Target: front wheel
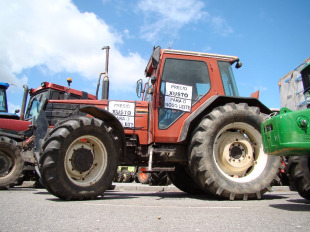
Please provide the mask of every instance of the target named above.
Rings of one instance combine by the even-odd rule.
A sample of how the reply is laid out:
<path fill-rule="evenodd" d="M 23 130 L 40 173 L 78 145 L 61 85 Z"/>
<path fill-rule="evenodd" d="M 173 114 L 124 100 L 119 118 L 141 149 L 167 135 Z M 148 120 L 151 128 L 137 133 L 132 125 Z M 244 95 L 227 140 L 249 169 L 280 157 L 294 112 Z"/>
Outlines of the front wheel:
<path fill-rule="evenodd" d="M 81 117 L 76 119 L 70 119 L 53 128 L 46 137 L 42 146 L 42 152 L 40 157 L 41 173 L 42 180 L 48 191 L 59 198 L 67 200 L 74 200 L 93 199 L 107 190 L 116 174 L 118 162 L 118 153 L 115 144 L 116 137 L 112 134 L 112 128 L 107 127 L 104 122 L 95 118 Z"/>
<path fill-rule="evenodd" d="M 19 184 L 22 184 L 22 173 L 24 165 L 24 161 L 22 159 L 20 150 L 17 146 L 17 144 L 15 140 L 9 139 L 11 138 L 1 136 L 0 139 L 0 189 L 4 190 Z"/>
<path fill-rule="evenodd" d="M 233 200 L 236 199 L 260 199 L 262 194 L 271 189 L 272 185 L 279 181 L 279 173 L 281 165 L 281 157 L 267 156 L 264 152 L 260 130 L 260 126 L 263 121 L 263 116 L 257 107 L 249 107 L 246 103 L 238 104 L 231 103 L 216 108 L 202 120 L 194 132 L 191 142 L 189 152 L 189 166 L 193 175 L 204 191 L 220 197 L 220 198 Z"/>

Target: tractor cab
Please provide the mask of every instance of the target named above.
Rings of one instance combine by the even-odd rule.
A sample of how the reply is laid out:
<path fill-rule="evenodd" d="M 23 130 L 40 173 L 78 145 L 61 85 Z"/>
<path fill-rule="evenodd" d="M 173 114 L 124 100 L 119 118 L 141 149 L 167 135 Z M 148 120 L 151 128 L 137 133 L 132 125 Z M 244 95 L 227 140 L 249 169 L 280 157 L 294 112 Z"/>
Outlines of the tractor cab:
<path fill-rule="evenodd" d="M 25 115 L 25 119 L 29 121 L 29 120 L 33 121 L 37 118 L 42 108 L 47 102 L 49 100 L 63 100 L 61 99 L 69 100 L 90 99 L 95 100 L 96 98 L 95 96 L 86 92 L 81 91 L 73 89 L 68 87 L 55 84 L 47 82 L 42 82 L 40 87 L 33 89 L 29 89 L 30 98 L 27 109 Z M 68 85 L 70 85 L 72 81 L 71 78 L 68 78 Z"/>
<path fill-rule="evenodd" d="M 158 142 L 177 142 L 182 124 L 186 118 L 194 112 L 205 102 L 214 95 L 222 95 L 234 97 L 239 96 L 232 69 L 232 64 L 237 63 L 235 68 L 240 68 L 242 64 L 239 61 L 238 57 L 213 54 L 183 51 L 179 51 L 168 49 L 162 49 L 156 46 L 145 70 L 146 77 L 149 77 L 149 82 L 146 86 L 147 90 L 143 98 L 152 102 L 153 118 L 154 127 L 156 131 L 153 141 Z"/>
<path fill-rule="evenodd" d="M 8 89 L 9 85 L 10 84 L 6 83 L 0 82 L 0 118 L 17 119 L 19 119 L 19 116 L 15 114 L 9 113 L 8 112 L 8 108 L 7 99 L 6 90 Z M 17 110 L 16 112 L 18 112 Z"/>
<path fill-rule="evenodd" d="M 6 94 L 6 90 L 9 86 L 9 84 L 5 83 L 0 83 L 0 110 L 1 114 L 3 112 L 7 113 L 8 112 L 7 101 Z"/>

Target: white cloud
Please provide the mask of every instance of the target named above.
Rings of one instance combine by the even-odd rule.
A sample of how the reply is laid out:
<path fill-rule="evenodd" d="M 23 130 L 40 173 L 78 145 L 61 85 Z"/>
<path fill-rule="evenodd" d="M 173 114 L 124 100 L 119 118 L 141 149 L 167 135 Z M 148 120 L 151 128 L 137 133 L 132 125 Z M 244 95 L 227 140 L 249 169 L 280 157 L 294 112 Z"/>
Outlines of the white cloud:
<path fill-rule="evenodd" d="M 206 46 L 201 50 L 204 52 L 210 53 L 208 52 L 212 51 L 212 47 L 210 46 Z"/>
<path fill-rule="evenodd" d="M 0 49 L 1 54 L 0 57 L 0 80 L 1 82 L 5 82 L 11 84 L 17 84 L 18 82 L 17 78 L 15 76 L 12 72 L 12 64 L 8 58 L 7 60 L 8 56 L 5 52 Z"/>
<path fill-rule="evenodd" d="M 124 29 L 126 30 L 123 30 L 123 33 L 124 37 L 128 39 L 133 38 L 130 34 L 130 31 L 128 29 Z"/>
<path fill-rule="evenodd" d="M 137 53 L 131 53 L 124 56 L 117 47 L 124 42 L 122 38 L 133 38 L 128 29 L 118 32 L 93 13 L 87 12 L 81 13 L 71 0 L 16 0 L 12 1 L 0 1 L 0 29 L 1 33 L 0 42 L 0 81 L 14 84 L 19 87 L 8 91 L 22 91 L 22 85 L 27 83 L 31 76 L 22 71 L 33 68 L 44 73 L 59 73 L 64 72 L 77 73 L 88 79 L 96 80 L 100 72 L 104 72 L 105 53 L 100 49 L 107 44 L 111 47 L 110 53 L 109 72 L 111 79 L 111 85 L 115 85 L 118 89 L 127 91 L 128 86 L 133 86 L 136 80 L 143 76 L 145 67 L 147 62 Z M 172 0 L 155 2 L 150 0 L 139 0 L 137 9 L 145 15 L 146 21 L 141 30 L 145 39 L 152 42 L 159 34 L 163 36 L 169 35 L 171 40 L 176 39 L 179 29 L 188 24 L 197 22 L 201 20 L 211 21 L 209 13 L 204 10 L 204 3 L 200 0 Z M 219 25 L 228 25 L 222 18 L 217 18 L 215 22 Z M 110 0 L 102 0 L 104 4 Z M 228 28 L 229 33 L 229 26 L 221 28 Z"/>
<path fill-rule="evenodd" d="M 16 112 L 14 111 L 19 109 L 20 111 L 21 107 L 20 105 L 15 105 L 9 102 L 8 103 L 8 112 L 10 113 L 14 113 Z M 18 114 L 19 116 L 19 113 Z"/>
<path fill-rule="evenodd" d="M 204 17 L 208 17 L 209 14 L 205 11 L 203 11 L 204 3 L 198 0 L 172 0 L 162 1 L 144 0 L 140 0 L 138 4 L 138 10 L 143 12 L 146 21 L 144 25 L 141 29 L 141 34 L 143 38 L 149 41 L 154 41 L 159 34 L 160 33 L 165 35 L 168 34 L 176 36 L 177 33 L 180 28 L 189 23 L 196 22 Z"/>
<path fill-rule="evenodd" d="M 50 72 L 73 72 L 78 73 L 89 79 L 97 79 L 100 72 L 104 71 L 105 53 L 100 50 L 105 44 L 111 46 L 110 57 L 110 68 L 114 76 L 114 81 L 125 86 L 137 79 L 137 75 L 142 75 L 147 62 L 141 58 L 139 54 L 130 54 L 127 56 L 122 55 L 117 48 L 117 45 L 122 43 L 122 35 L 108 25 L 94 14 L 89 12 L 81 13 L 73 3 L 69 0 L 18 0 L 14 1 L 0 1 L 0 30 L 2 35 L 0 38 L 0 69 L 1 81 L 6 81 L 18 85 L 20 88 L 28 78 L 17 78 L 26 68 L 42 67 Z"/>
<path fill-rule="evenodd" d="M 221 36 L 226 36 L 233 33 L 233 30 L 231 26 L 229 26 L 229 25 L 225 19 L 219 16 L 214 16 L 216 17 L 212 17 L 211 22 L 212 27 L 214 31 L 218 34 L 223 35 Z"/>
<path fill-rule="evenodd" d="M 196 23 L 201 21 L 207 24 L 209 24 L 213 32 L 222 36 L 226 36 L 233 33 L 233 29 L 229 25 L 225 19 L 219 16 L 215 16 L 206 11 L 204 2 L 200 0 L 170 0 L 164 1 L 144 0 L 140 0 L 137 6 L 138 11 L 142 12 L 144 16 L 145 20 L 144 24 L 141 28 L 141 37 L 147 40 L 147 41 L 154 42 L 161 37 L 171 37 L 167 39 L 174 39 L 178 37 L 178 33 L 181 28 L 188 24 L 192 23 Z"/>

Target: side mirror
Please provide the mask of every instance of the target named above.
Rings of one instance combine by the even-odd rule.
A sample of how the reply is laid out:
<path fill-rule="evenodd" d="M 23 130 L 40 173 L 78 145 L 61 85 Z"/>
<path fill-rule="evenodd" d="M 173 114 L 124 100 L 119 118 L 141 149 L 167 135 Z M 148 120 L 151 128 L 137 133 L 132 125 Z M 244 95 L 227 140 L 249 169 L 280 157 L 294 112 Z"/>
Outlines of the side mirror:
<path fill-rule="evenodd" d="M 155 70 L 156 69 L 159 63 L 160 57 L 160 52 L 161 48 L 162 47 L 158 46 L 156 48 L 154 47 L 152 55 L 152 66 Z"/>
<path fill-rule="evenodd" d="M 235 66 L 236 69 L 238 69 L 242 67 L 242 62 L 238 61 L 237 62 Z"/>
<path fill-rule="evenodd" d="M 137 97 L 140 98 L 141 98 L 141 94 L 143 93 L 143 88 L 142 90 L 143 83 L 142 79 L 139 79 L 136 84 L 136 89 Z"/>
<path fill-rule="evenodd" d="M 17 114 L 21 111 L 18 109 L 17 109 L 15 110 L 15 114 Z"/>

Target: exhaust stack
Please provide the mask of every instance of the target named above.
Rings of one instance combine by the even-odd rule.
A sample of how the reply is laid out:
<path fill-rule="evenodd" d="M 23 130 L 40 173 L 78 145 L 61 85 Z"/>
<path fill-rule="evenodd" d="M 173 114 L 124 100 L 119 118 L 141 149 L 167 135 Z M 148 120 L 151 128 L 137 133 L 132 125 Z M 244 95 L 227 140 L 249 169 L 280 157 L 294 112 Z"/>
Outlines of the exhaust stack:
<path fill-rule="evenodd" d="M 106 59 L 105 68 L 105 72 L 100 74 L 100 78 L 101 76 L 101 75 L 105 74 L 104 79 L 103 77 L 102 94 L 102 99 L 107 100 L 109 99 L 109 82 L 108 71 L 109 55 L 109 51 L 110 47 L 108 46 L 106 46 L 102 48 L 102 50 L 106 50 Z"/>
<path fill-rule="evenodd" d="M 24 91 L 22 103 L 20 115 L 20 120 L 24 120 L 25 110 L 27 101 L 28 91 L 28 87 L 27 85 L 23 85 Z"/>

